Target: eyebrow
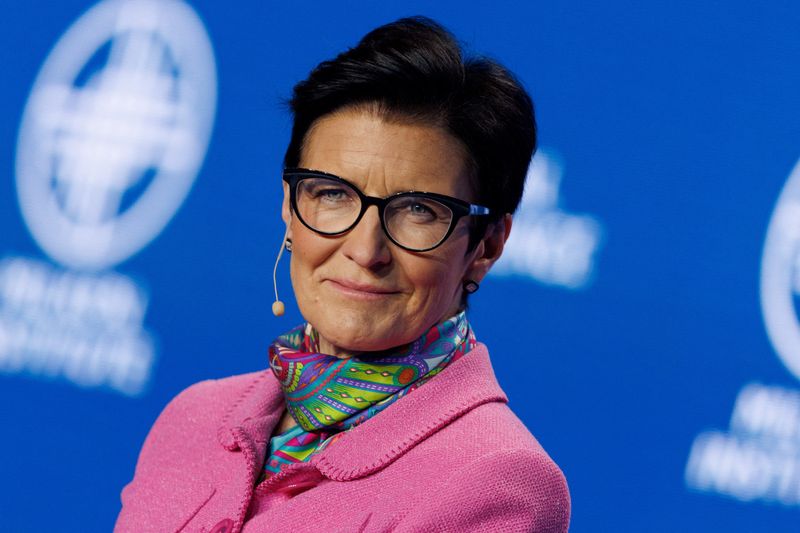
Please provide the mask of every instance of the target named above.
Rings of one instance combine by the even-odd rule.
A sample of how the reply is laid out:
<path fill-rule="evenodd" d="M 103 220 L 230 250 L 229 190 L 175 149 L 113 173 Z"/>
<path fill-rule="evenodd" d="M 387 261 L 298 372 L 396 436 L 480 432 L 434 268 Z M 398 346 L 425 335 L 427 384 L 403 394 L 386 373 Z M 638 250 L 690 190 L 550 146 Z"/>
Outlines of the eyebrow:
<path fill-rule="evenodd" d="M 433 191 L 427 188 L 407 188 L 401 189 L 398 188 L 394 189 L 387 189 L 387 195 L 377 197 L 386 198 L 398 194 L 410 192 L 438 194 L 455 198 L 469 203 L 473 200 L 459 198 L 461 197 L 456 195 L 458 193 Z M 368 196 L 374 196 L 367 193 L 362 185 L 350 177 L 346 177 L 341 174 L 309 166 L 302 166 L 302 161 L 300 166 L 296 167 L 297 170 L 305 170 L 320 173 L 337 178 L 344 181 L 357 188 L 364 194 Z M 427 174 L 428 178 L 425 182 L 437 182 L 434 174 Z M 383 179 L 384 183 L 388 180 Z M 467 189 L 471 189 L 470 185 Z M 363 173 L 358 174 L 363 176 Z"/>
<path fill-rule="evenodd" d="M 385 195 L 381 196 L 375 196 L 366 192 L 363 187 L 350 178 L 343 177 L 338 174 L 316 168 L 304 167 L 297 167 L 290 170 L 308 171 L 321 174 L 341 180 L 347 183 L 357 189 L 366 196 L 381 198 L 385 199 L 399 194 L 408 193 L 413 193 L 434 194 L 453 198 L 464 202 L 471 203 L 469 200 L 464 200 L 451 193 L 446 193 L 417 188 L 401 189 L 390 191 Z"/>

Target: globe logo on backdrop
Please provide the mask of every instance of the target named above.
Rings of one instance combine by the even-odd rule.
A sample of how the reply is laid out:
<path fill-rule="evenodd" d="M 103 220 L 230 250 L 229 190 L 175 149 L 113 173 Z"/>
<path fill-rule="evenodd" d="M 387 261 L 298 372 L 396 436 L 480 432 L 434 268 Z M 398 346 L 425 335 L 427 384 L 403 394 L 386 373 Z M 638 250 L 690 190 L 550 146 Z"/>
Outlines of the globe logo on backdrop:
<path fill-rule="evenodd" d="M 800 443 L 800 391 L 777 385 L 752 382 L 744 385 L 736 398 L 728 430 L 706 430 L 697 435 L 692 445 L 685 471 L 686 485 L 694 490 L 720 494 L 743 502 L 762 501 L 800 508 L 800 455 L 797 451 Z M 761 260 L 760 289 L 762 311 L 767 332 L 774 349 L 788 370 L 800 380 L 800 325 L 795 301 L 800 293 L 800 162 L 797 162 L 781 192 L 770 220 Z"/>
<path fill-rule="evenodd" d="M 142 394 L 149 382 L 155 357 L 155 344 L 144 323 L 149 296 L 138 281 L 109 269 L 140 251 L 162 231 L 188 195 L 208 147 L 216 106 L 216 70 L 212 48 L 201 19 L 187 4 L 179 0 L 104 0 L 87 11 L 63 34 L 46 59 L 34 83 L 22 117 L 16 153 L 16 184 L 22 216 L 39 247 L 62 267 L 40 260 L 10 254 L 0 260 L 0 373 L 27 373 L 44 379 L 62 377 L 82 387 L 107 387 L 127 395 Z"/>
<path fill-rule="evenodd" d="M 767 332 L 775 350 L 785 365 L 796 376 L 800 380 L 800 323 L 797 312 L 796 299 L 800 293 L 800 161 L 798 161 L 782 190 L 770 221 L 762 257 L 760 286 L 762 311 Z"/>
<path fill-rule="evenodd" d="M 109 268 L 139 251 L 163 229 L 188 194 L 203 159 L 210 136 L 216 101 L 216 76 L 212 48 L 200 19 L 191 8 L 179 0 L 108 0 L 97 4 L 72 25 L 52 50 L 36 79 L 24 112 L 17 147 L 17 188 L 22 214 L 35 240 L 48 255 L 65 266 L 87 270 Z"/>

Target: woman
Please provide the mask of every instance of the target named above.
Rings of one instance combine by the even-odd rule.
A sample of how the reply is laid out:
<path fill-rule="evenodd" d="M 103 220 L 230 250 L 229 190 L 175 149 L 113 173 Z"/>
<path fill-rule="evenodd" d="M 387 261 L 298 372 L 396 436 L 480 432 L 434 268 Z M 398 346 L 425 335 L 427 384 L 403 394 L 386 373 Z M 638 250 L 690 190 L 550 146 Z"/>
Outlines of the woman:
<path fill-rule="evenodd" d="M 507 399 L 494 378 L 487 348 L 478 342 L 465 314 L 467 299 L 503 252 L 535 143 L 535 127 L 531 100 L 509 71 L 487 58 L 464 61 L 454 36 L 427 18 L 403 19 L 371 31 L 356 47 L 321 65 L 295 87 L 291 103 L 294 123 L 283 175 L 284 244 L 291 253 L 291 278 L 299 308 L 307 322 L 278 338 L 269 349 L 269 370 L 196 384 L 175 398 L 159 417 L 144 444 L 133 480 L 123 491 L 117 531 L 567 531 L 569 516 L 569 493 L 562 473 L 506 405 Z"/>

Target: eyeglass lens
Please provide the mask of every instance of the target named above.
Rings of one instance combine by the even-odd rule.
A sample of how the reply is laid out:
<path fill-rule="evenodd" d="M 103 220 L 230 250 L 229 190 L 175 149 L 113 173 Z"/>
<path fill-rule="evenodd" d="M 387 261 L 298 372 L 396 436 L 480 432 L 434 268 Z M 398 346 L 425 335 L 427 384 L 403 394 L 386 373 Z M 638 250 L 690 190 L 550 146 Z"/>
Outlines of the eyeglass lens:
<path fill-rule="evenodd" d="M 424 196 L 410 195 L 401 195 L 391 199 L 387 204 L 383 214 L 385 228 L 391 238 L 400 245 L 409 249 L 422 250 L 435 246 L 447 235 L 453 216 L 451 209 L 442 203 Z M 318 177 L 308 177 L 297 182 L 296 189 L 296 199 L 298 214 L 303 221 L 313 229 L 322 233 L 334 234 L 344 232 L 352 227 L 361 212 L 361 201 L 358 193 L 351 187 L 339 181 Z"/>

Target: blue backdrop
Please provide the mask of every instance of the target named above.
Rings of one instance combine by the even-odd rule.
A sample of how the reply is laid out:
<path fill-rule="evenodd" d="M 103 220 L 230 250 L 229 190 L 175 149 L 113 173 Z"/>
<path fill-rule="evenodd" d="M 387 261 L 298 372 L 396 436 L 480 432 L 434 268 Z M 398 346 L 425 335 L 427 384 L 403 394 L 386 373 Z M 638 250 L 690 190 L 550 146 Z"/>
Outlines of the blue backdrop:
<path fill-rule="evenodd" d="M 131 479 L 138 451 L 152 422 L 170 398 L 192 382 L 264 368 L 267 342 L 302 319 L 289 296 L 288 262 L 281 265 L 278 278 L 289 310 L 280 320 L 271 315 L 271 270 L 282 234 L 279 170 L 291 123 L 282 101 L 315 64 L 352 45 L 369 29 L 402 16 L 423 13 L 445 24 L 474 51 L 496 57 L 518 74 L 536 101 L 541 147 L 509 256 L 473 300 L 470 316 L 479 338 L 490 346 L 496 371 L 514 409 L 564 471 L 571 487 L 574 531 L 798 531 L 800 516 L 800 356 L 796 306 L 800 292 L 799 175 L 789 179 L 800 152 L 800 5 L 795 2 L 505 2 L 240 2 L 190 1 L 199 19 L 165 1 L 157 8 L 78 0 L 31 0 L 5 5 L 0 22 L 0 302 L 0 401 L 2 417 L 0 516 L 5 531 L 108 531 L 120 509 L 119 490 Z M 123 218 L 160 183 L 172 183 L 152 195 L 154 203 L 125 229 Z M 144 47 L 129 35 L 158 35 Z M 91 199 L 103 198 L 105 212 L 93 213 Z"/>

